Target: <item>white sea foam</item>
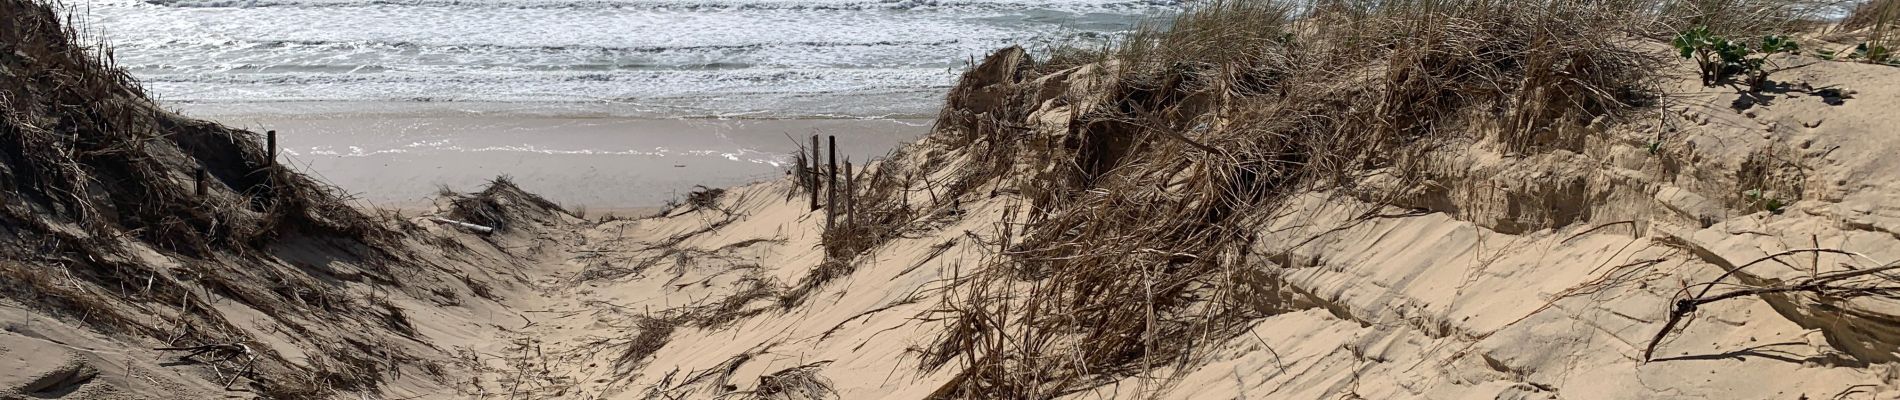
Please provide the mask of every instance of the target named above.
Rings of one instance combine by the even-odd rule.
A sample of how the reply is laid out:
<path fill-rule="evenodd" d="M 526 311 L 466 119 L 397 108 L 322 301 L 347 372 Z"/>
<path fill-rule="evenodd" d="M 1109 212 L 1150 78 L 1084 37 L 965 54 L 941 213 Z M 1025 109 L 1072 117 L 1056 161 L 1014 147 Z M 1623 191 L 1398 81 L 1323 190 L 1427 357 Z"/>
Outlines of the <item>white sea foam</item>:
<path fill-rule="evenodd" d="M 1181 2 L 1172 0 L 1133 0 L 1113 1 L 1091 0 L 367 0 L 102 0 L 103 3 L 124 4 L 143 3 L 157 6 L 191 8 L 326 7 L 352 7 L 384 5 L 454 7 L 539 8 L 625 8 L 675 10 L 747 10 L 770 9 L 844 10 L 897 10 L 999 8 L 1016 9 L 1032 7 L 1078 10 L 1119 9 L 1175 6 Z"/>

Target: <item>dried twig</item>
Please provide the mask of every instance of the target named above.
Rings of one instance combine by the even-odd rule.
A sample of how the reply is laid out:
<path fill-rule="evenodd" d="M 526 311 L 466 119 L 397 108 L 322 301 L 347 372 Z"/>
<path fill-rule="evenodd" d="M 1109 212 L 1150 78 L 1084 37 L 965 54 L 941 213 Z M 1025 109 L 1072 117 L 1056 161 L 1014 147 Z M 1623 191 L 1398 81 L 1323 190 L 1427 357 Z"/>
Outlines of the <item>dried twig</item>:
<path fill-rule="evenodd" d="M 1671 331 L 1689 315 L 1695 312 L 1700 306 L 1718 301 L 1748 296 L 1798 292 L 1809 292 L 1819 295 L 1843 298 L 1882 294 L 1900 293 L 1900 285 L 1845 286 L 1837 284 L 1850 279 L 1880 274 L 1889 271 L 1900 269 L 1900 262 L 1886 264 L 1879 267 L 1867 269 L 1853 269 L 1821 274 L 1779 285 L 1739 289 L 1708 296 L 1710 288 L 1722 279 L 1736 273 L 1744 267 L 1783 256 L 1805 252 L 1823 252 L 1856 255 L 1856 253 L 1830 249 L 1799 249 L 1778 253 L 1764 257 L 1730 270 L 1714 281 L 1705 284 L 1705 289 L 1693 297 L 1675 301 L 1667 320 L 1645 349 L 1643 358 L 1645 362 L 1652 360 L 1654 352 Z"/>
<path fill-rule="evenodd" d="M 258 357 L 247 345 L 239 343 L 178 347 L 165 347 L 153 348 L 157 351 L 182 351 L 190 353 L 179 357 L 179 360 L 195 363 L 211 365 L 214 372 L 220 376 L 224 376 L 222 369 L 214 363 L 233 361 L 240 358 L 246 359 L 240 368 L 224 382 L 224 388 L 229 389 L 239 378 L 252 375 Z M 199 360 L 195 357 L 208 354 L 217 358 L 207 361 Z"/>

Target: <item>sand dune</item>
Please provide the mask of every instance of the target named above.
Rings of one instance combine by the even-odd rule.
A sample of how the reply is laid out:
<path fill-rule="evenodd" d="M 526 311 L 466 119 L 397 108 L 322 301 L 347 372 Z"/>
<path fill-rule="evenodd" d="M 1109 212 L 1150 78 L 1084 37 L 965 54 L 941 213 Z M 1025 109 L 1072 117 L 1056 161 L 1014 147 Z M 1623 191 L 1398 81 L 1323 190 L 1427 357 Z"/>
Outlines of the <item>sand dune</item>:
<path fill-rule="evenodd" d="M 275 162 L 256 134 L 159 111 L 107 60 L 77 50 L 52 10 L 35 2 L 0 0 L 0 13 L 24 21 L 0 30 L 15 55 L 0 59 L 7 110 L 0 152 L 0 278 L 0 398 L 946 398 L 1623 399 L 1686 398 L 1888 399 L 1900 396 L 1900 274 L 1900 166 L 1889 156 L 1900 141 L 1900 77 L 1891 66 L 1797 54 L 1770 54 L 1777 69 L 1761 85 L 1705 85 L 1694 66 L 1660 45 L 1581 35 L 1592 29 L 1513 18 L 1579 18 L 1509 5 L 1470 6 L 1452 20 L 1486 28 L 1467 37 L 1373 55 L 1289 45 L 1292 36 L 1237 36 L 1296 56 L 1366 57 L 1364 70 L 1200 68 L 1164 52 L 1094 60 L 1034 60 L 1022 48 L 1001 49 L 965 73 L 933 131 L 887 158 L 841 171 L 797 167 L 751 184 L 683 192 L 682 204 L 647 218 L 583 217 L 507 178 L 436 194 L 409 214 L 351 208 L 342 192 Z M 1237 8 L 1190 15 L 1176 29 L 1245 29 L 1271 9 Z M 1221 58 L 1234 43 L 1171 43 L 1228 66 L 1312 61 Z M 1500 39 L 1528 30 L 1557 30 L 1573 41 L 1527 42 Z M 1497 53 L 1511 63 L 1460 62 Z M 1412 24 L 1421 33 L 1445 33 L 1446 25 Z M 1575 75 L 1555 66 L 1588 66 L 1596 75 Z"/>
<path fill-rule="evenodd" d="M 1111 382 L 1071 397 L 1264 398 L 1881 398 L 1895 394 L 1893 369 L 1882 361 L 1895 355 L 1895 303 L 1882 300 L 1836 300 L 1799 294 L 1713 303 L 1697 311 L 1694 323 L 1668 336 L 1648 363 L 1642 356 L 1685 282 L 1709 281 L 1729 267 L 1788 250 L 1825 247 L 1855 253 L 1807 253 L 1740 272 L 1735 286 L 1797 281 L 1815 271 L 1876 267 L 1900 258 L 1895 235 L 1874 224 L 1881 212 L 1850 199 L 1884 196 L 1878 179 L 1845 181 L 1856 188 L 1795 202 L 1784 212 L 1738 210 L 1683 200 L 1735 195 L 1689 188 L 1723 186 L 1668 169 L 1633 140 L 1601 142 L 1583 153 L 1525 163 L 1498 159 L 1456 165 L 1459 213 L 1374 204 L 1332 191 L 1306 194 L 1258 232 L 1262 267 L 1280 270 L 1294 299 L 1288 311 L 1251 322 L 1244 332 L 1224 339 L 1202 358 Z M 906 235 L 852 258 L 851 273 L 787 309 L 769 296 L 745 296 L 761 282 L 796 282 L 824 262 L 817 232 L 823 230 L 823 213 L 809 210 L 790 182 L 776 181 L 733 189 L 711 210 L 682 210 L 657 219 L 610 222 L 583 229 L 563 266 L 544 279 L 554 310 L 523 334 L 565 358 L 529 368 L 547 368 L 548 396 L 708 398 L 764 388 L 762 378 L 810 364 L 842 398 L 923 398 L 950 383 L 955 367 L 928 373 L 916 367 L 933 337 L 949 327 L 931 318 L 956 291 L 955 279 L 998 258 L 999 224 L 1020 200 L 1009 194 L 967 196 L 956 206 L 930 199 L 928 184 L 912 187 L 911 202 L 956 208 L 956 217 L 919 221 Z M 1891 147 L 1874 111 L 1900 102 L 1891 82 L 1866 79 L 1889 67 L 1828 62 L 1808 67 L 1796 79 L 1816 87 L 1851 87 L 1854 98 L 1839 106 L 1813 95 L 1792 95 L 1742 114 L 1726 107 L 1735 94 L 1685 85 L 1676 89 L 1697 100 L 1667 112 L 1683 131 L 1683 143 L 1723 143 L 1697 149 L 1706 167 L 1743 165 L 1764 147 L 1806 143 L 1786 156 L 1808 160 L 1810 176 L 1876 176 L 1880 157 L 1848 150 Z M 1593 219 L 1557 228 L 1507 233 L 1494 229 L 1505 202 L 1535 200 L 1492 191 L 1577 179 L 1611 201 L 1591 205 Z M 631 364 L 617 363 L 619 340 L 636 337 L 647 327 L 613 323 L 703 306 L 736 306 L 743 318 L 702 326 L 685 323 L 665 335 L 665 344 Z M 1829 121 L 1825 128 L 1798 128 L 1801 119 Z M 945 172 L 972 159 L 948 161 Z M 995 186 L 981 186 L 968 193 L 990 193 Z M 1501 167 L 1545 172 L 1504 173 Z M 1818 188 L 1842 184 L 1810 179 Z"/>

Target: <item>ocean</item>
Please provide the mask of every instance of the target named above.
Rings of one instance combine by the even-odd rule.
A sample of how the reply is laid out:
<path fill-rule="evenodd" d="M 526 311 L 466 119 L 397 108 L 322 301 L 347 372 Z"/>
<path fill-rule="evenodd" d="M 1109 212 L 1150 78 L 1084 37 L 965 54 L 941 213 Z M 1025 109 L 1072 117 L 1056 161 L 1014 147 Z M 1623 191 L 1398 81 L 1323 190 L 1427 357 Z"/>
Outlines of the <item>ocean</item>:
<path fill-rule="evenodd" d="M 946 92 L 966 66 L 998 48 L 1017 44 L 1033 50 L 1103 44 L 1151 18 L 1165 18 L 1182 6 L 1166 0 L 62 0 L 83 35 L 111 46 L 117 59 L 165 109 L 255 131 L 278 130 L 281 161 L 333 184 L 374 206 L 428 208 L 439 186 L 468 191 L 501 174 L 555 201 L 603 210 L 658 206 L 700 186 L 733 186 L 782 176 L 793 151 L 811 135 L 838 135 L 840 156 L 862 162 L 880 157 L 927 132 Z"/>
<path fill-rule="evenodd" d="M 365 108 L 388 110 L 441 108 L 641 117 L 854 118 L 929 118 L 962 68 L 993 49 L 1016 44 L 1032 49 L 1103 43 L 1143 21 L 1173 12 L 1181 6 L 1169 0 L 269 0 L 65 0 L 88 34 L 108 40 L 121 64 L 166 105 L 223 114 L 253 111 L 328 113 Z"/>

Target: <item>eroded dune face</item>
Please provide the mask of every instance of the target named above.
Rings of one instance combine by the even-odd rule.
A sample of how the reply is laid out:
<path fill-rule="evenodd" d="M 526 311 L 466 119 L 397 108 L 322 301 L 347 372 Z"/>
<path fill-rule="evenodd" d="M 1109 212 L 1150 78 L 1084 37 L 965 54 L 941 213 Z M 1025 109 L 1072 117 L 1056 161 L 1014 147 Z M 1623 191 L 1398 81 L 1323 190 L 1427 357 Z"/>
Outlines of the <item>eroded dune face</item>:
<path fill-rule="evenodd" d="M 1755 92 L 1702 85 L 1692 65 L 1631 57 L 1671 51 L 1638 43 L 1609 53 L 1543 53 L 1514 40 L 1426 49 L 1566 62 L 1456 65 L 1454 78 L 1432 63 L 1376 59 L 1352 70 L 1300 68 L 1297 59 L 1222 59 L 1203 65 L 1134 57 L 1053 62 L 1012 47 L 992 53 L 952 90 L 935 133 L 874 163 L 832 167 L 823 140 L 787 178 L 690 194 L 686 203 L 646 218 L 580 218 L 500 178 L 473 194 L 446 190 L 432 213 L 365 215 L 301 174 L 274 167 L 256 135 L 160 113 L 111 68 L 75 48 L 44 5 L 0 0 L 8 17 L 5 101 L 0 271 L 7 277 L 0 319 L 0 396 L 99 398 L 323 397 L 542 398 L 1697 398 L 1894 398 L 1900 337 L 1891 261 L 1900 260 L 1900 166 L 1889 155 L 1899 142 L 1900 78 L 1887 66 L 1775 55 L 1774 84 Z M 1659 80 L 1638 82 L 1520 67 L 1587 65 Z M 198 167 L 212 177 L 206 194 L 195 191 Z M 1492 21 L 1498 33 L 1536 26 Z M 1225 45 L 1291 46 L 1278 39 Z M 1237 70 L 1234 61 L 1274 66 Z"/>
<path fill-rule="evenodd" d="M 1249 236 L 1246 249 L 1224 255 L 1222 275 L 1255 283 L 1250 292 L 1187 291 L 1195 301 L 1245 301 L 1252 313 L 1231 328 L 1155 342 L 1199 341 L 1186 358 L 1154 361 L 1145 372 L 1108 373 L 1085 382 L 1038 382 L 1054 397 L 1280 398 L 1709 398 L 1734 396 L 1880 398 L 1893 395 L 1897 303 L 1856 289 L 1890 287 L 1890 273 L 1833 282 L 1826 279 L 1882 267 L 1900 257 L 1886 199 L 1897 193 L 1884 152 L 1895 141 L 1885 114 L 1900 98 L 1890 67 L 1790 57 L 1780 62 L 1808 65 L 1780 76 L 1792 90 L 1748 95 L 1702 87 L 1689 72 L 1660 89 L 1678 98 L 1618 124 L 1595 125 L 1575 143 L 1513 153 L 1483 138 L 1418 153 L 1429 168 L 1397 195 L 1367 196 L 1398 180 L 1365 179 L 1357 189 L 1308 188 L 1290 192 L 1274 211 L 1230 234 Z M 681 317 L 632 353 L 613 353 L 612 340 L 578 348 L 600 360 L 574 370 L 582 392 L 627 397 L 783 393 L 787 374 L 812 375 L 842 398 L 981 397 L 971 365 L 989 362 L 1057 368 L 1082 365 L 1022 359 L 1083 348 L 1098 325 L 1033 324 L 1021 300 L 1073 278 L 1018 270 L 1012 280 L 981 282 L 987 269 L 1034 267 L 1033 224 L 1050 222 L 1035 198 L 1055 189 L 1029 160 L 993 174 L 986 141 L 941 126 L 935 135 L 870 168 L 867 174 L 895 173 L 910 220 L 869 250 L 827 260 L 821 236 L 826 215 L 810 208 L 800 182 L 769 182 L 732 190 L 713 207 L 648 220 L 611 222 L 594 229 L 590 249 L 658 246 L 623 256 L 584 252 L 563 275 L 579 279 L 568 305 L 600 304 L 604 314 L 679 316 L 709 307 L 740 311 L 738 319 L 709 323 Z M 1101 96 L 1115 64 L 1085 66 L 1037 75 L 1018 51 L 1003 51 L 972 71 L 945 111 L 1021 108 L 1014 123 L 1027 143 L 1061 143 L 1065 136 L 1094 134 L 1075 110 Z M 1830 281 L 1840 287 L 1742 296 L 1700 304 L 1657 341 L 1678 300 Z M 789 304 L 758 292 L 796 287 L 841 258 L 850 272 Z M 575 343 L 599 333 L 604 319 L 548 324 L 544 343 Z M 1198 255 L 1183 254 L 1111 283 L 1163 289 L 1152 279 Z M 941 346 L 1006 349 L 1016 357 L 956 353 Z M 994 319 L 968 319 L 969 307 L 987 304 Z M 1152 204 L 1123 204 L 1130 212 L 1168 215 Z M 623 339 L 651 329 L 608 326 Z M 1747 109 L 1733 109 L 1739 95 L 1757 99 Z M 1156 318 L 1193 318 L 1192 310 Z M 1118 300 L 1142 308 L 1140 297 Z M 1782 199 L 1769 211 L 1764 198 Z"/>
<path fill-rule="evenodd" d="M 344 392 L 374 393 L 392 386 L 418 386 L 448 392 L 445 363 L 455 357 L 444 340 L 486 332 L 481 323 L 513 286 L 514 257 L 443 245 L 454 241 L 418 235 L 422 227 L 356 210 L 342 195 L 286 166 L 276 165 L 262 135 L 177 116 L 156 107 L 130 77 L 63 23 L 62 8 L 30 1 L 4 1 L 0 9 L 7 22 L 0 33 L 0 171 L 0 311 L 1 397 L 146 398 L 213 398 L 227 395 L 275 398 L 325 397 Z"/>

